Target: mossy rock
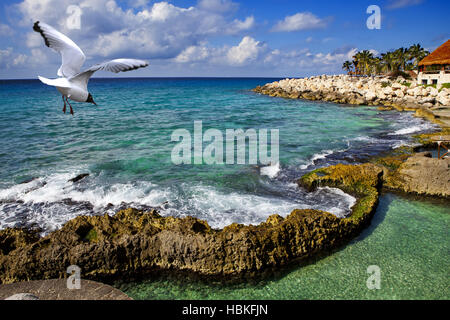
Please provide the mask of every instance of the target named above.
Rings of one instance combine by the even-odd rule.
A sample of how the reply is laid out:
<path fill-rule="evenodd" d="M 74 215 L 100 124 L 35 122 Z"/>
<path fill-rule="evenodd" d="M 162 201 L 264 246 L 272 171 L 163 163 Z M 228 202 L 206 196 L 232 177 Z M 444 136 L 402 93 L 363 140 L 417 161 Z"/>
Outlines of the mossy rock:
<path fill-rule="evenodd" d="M 352 209 L 352 214 L 346 219 L 358 224 L 369 220 L 376 207 L 378 200 L 379 190 L 382 184 L 383 168 L 374 164 L 369 163 L 360 165 L 346 165 L 340 164 L 330 167 L 317 169 L 305 175 L 298 180 L 298 184 L 310 191 L 314 190 L 318 187 L 324 186 L 335 187 L 355 196 L 358 199 Z"/>

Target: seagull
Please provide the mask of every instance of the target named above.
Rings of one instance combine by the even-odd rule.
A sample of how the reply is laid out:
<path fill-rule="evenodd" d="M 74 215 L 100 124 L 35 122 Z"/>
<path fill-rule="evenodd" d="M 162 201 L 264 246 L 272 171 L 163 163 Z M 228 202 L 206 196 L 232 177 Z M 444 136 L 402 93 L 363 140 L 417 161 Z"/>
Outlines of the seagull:
<path fill-rule="evenodd" d="M 86 70 L 81 72 L 81 68 L 86 58 L 82 50 L 68 37 L 47 24 L 38 21 L 34 23 L 33 30 L 41 34 L 44 39 L 46 46 L 54 50 L 60 54 L 62 58 L 62 63 L 57 72 L 59 78 L 53 79 L 49 79 L 39 76 L 38 77 L 40 81 L 47 85 L 56 87 L 62 95 L 64 106 L 62 111 L 66 113 L 66 103 L 69 105 L 71 114 L 73 115 L 73 109 L 68 99 L 79 102 L 87 102 L 96 105 L 91 94 L 87 88 L 90 77 L 97 71 L 102 70 L 108 71 L 116 73 L 129 71 L 149 66 L 146 61 L 134 59 L 115 59 L 92 66 Z"/>

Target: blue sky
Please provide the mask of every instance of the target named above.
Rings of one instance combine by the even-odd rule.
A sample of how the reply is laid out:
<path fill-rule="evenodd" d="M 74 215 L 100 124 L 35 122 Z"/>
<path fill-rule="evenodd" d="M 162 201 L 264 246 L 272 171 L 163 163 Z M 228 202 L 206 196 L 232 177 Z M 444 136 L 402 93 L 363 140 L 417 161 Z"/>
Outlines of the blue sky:
<path fill-rule="evenodd" d="M 0 79 L 34 78 L 38 75 L 55 78 L 60 62 L 59 56 L 46 47 L 38 34 L 32 31 L 32 22 L 39 20 L 50 24 L 73 39 L 87 55 L 85 67 L 110 59 L 123 57 L 147 59 L 151 66 L 145 69 L 122 74 L 122 76 L 178 77 L 205 76 L 286 77 L 341 73 L 342 62 L 349 59 L 358 50 L 369 49 L 375 53 L 419 43 L 431 51 L 450 38 L 450 24 L 449 19 L 450 1 L 432 0 L 331 1 L 289 0 L 193 0 L 155 1 L 137 0 L 25 0 L 21 1 L 5 0 L 0 5 Z M 369 30 L 365 24 L 369 16 L 365 11 L 369 5 L 378 5 L 381 9 L 381 30 Z M 104 72 L 98 72 L 97 77 L 115 76 Z"/>

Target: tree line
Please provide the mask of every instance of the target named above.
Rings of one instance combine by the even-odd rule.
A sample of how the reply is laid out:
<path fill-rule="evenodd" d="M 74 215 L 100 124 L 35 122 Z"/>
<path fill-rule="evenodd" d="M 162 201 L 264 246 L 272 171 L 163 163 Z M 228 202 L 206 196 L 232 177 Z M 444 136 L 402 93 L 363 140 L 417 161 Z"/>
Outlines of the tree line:
<path fill-rule="evenodd" d="M 376 56 L 370 51 L 366 50 L 360 51 L 355 54 L 352 61 L 345 61 L 343 64 L 342 69 L 346 70 L 348 74 L 363 75 L 377 75 L 394 73 L 399 72 L 405 72 L 410 70 L 414 70 L 418 68 L 418 63 L 431 52 L 425 50 L 420 44 L 415 44 L 408 48 L 403 48 L 403 47 L 393 51 L 389 51 Z"/>

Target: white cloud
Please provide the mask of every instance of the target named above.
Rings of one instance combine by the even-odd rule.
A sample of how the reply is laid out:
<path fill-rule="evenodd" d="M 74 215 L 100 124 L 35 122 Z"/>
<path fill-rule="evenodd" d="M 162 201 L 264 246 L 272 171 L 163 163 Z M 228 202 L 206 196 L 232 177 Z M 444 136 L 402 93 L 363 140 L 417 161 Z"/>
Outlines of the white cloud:
<path fill-rule="evenodd" d="M 248 17 L 242 21 L 237 19 L 233 20 L 229 13 L 237 5 L 231 1 L 207 0 L 199 1 L 198 5 L 194 7 L 182 8 L 165 1 L 155 3 L 132 10 L 124 10 L 113 0 L 25 0 L 16 6 L 22 17 L 21 22 L 24 26 L 30 26 L 37 20 L 43 21 L 53 26 L 73 39 L 89 57 L 97 60 L 122 56 L 129 56 L 148 59 L 171 59 L 176 57 L 188 48 L 197 46 L 211 37 L 226 34 L 237 35 L 250 29 L 256 24 L 253 16 Z M 73 4 L 78 5 L 82 12 L 80 30 L 72 30 L 67 28 L 67 6 Z M 31 31 L 31 27 L 26 39 L 27 47 L 32 48 L 42 46 L 42 39 L 38 42 L 39 35 Z"/>
<path fill-rule="evenodd" d="M 74 40 L 86 53 L 89 64 L 112 58 L 127 57 L 150 59 L 153 67 L 147 71 L 153 75 L 156 69 L 163 73 L 175 75 L 188 70 L 188 74 L 196 75 L 198 70 L 206 75 L 223 74 L 255 75 L 254 71 L 266 70 L 268 74 L 288 74 L 310 72 L 339 71 L 344 60 L 348 60 L 349 48 L 330 53 L 312 53 L 306 48 L 288 51 L 270 47 L 265 43 L 249 36 L 248 32 L 256 26 L 255 17 L 236 18 L 233 10 L 238 6 L 233 1 L 204 0 L 191 7 L 180 7 L 168 2 L 142 1 L 132 9 L 123 9 L 116 0 L 25 0 L 16 6 L 22 23 L 29 31 L 22 38 L 28 49 L 23 52 L 14 52 L 9 48 L 0 51 L 0 67 L 17 68 L 24 65 L 34 73 L 43 74 L 56 72 L 60 59 L 57 54 L 46 48 L 39 34 L 30 30 L 34 21 L 41 20 L 57 28 Z M 303 13 L 289 17 L 279 23 L 279 27 L 287 31 L 326 26 L 326 19 L 320 19 L 310 13 Z M 82 9 L 81 30 L 71 30 L 67 28 L 67 5 L 76 4 Z M 224 35 L 240 35 L 239 39 L 232 44 L 217 44 L 216 38 Z M 305 42 L 314 41 L 310 36 Z M 289 28 L 281 22 L 290 24 Z"/>
<path fill-rule="evenodd" d="M 28 58 L 27 55 L 23 54 L 20 54 L 14 58 L 13 63 L 14 66 L 25 65 L 26 62 Z"/>
<path fill-rule="evenodd" d="M 246 31 L 251 29 L 254 27 L 255 23 L 255 19 L 253 16 L 249 16 L 243 21 L 236 19 L 232 22 L 230 26 L 226 32 L 228 34 L 238 34 L 242 32 L 242 31 Z"/>
<path fill-rule="evenodd" d="M 235 10 L 240 6 L 236 3 L 235 3 L 230 0 L 202 0 L 198 1 L 198 8 L 208 11 L 213 12 L 219 13 L 223 13 Z"/>
<path fill-rule="evenodd" d="M 265 44 L 258 41 L 246 35 L 241 41 L 238 46 L 233 47 L 228 50 L 227 55 L 228 62 L 232 65 L 241 66 L 257 59 L 263 52 L 267 50 L 267 46 Z"/>
<path fill-rule="evenodd" d="M 280 21 L 273 27 L 272 31 L 277 32 L 288 32 L 304 30 L 322 28 L 326 27 L 327 23 L 325 19 L 320 19 L 315 15 L 309 12 L 301 12 L 303 13 L 298 13 L 291 16 L 287 16 L 284 20 Z"/>
<path fill-rule="evenodd" d="M 0 49 L 0 69 L 5 69 L 9 68 L 12 61 L 11 58 L 13 51 L 13 49 L 9 47 L 9 48 L 4 49 Z"/>
<path fill-rule="evenodd" d="M 203 61 L 209 57 L 210 53 L 208 48 L 202 45 L 200 46 L 191 46 L 187 48 L 180 53 L 175 59 L 176 62 L 183 63 L 187 63 Z"/>
<path fill-rule="evenodd" d="M 9 36 L 13 35 L 14 31 L 13 30 L 11 27 L 5 24 L 1 24 L 0 22 L 0 35 L 3 36 Z"/>
<path fill-rule="evenodd" d="M 387 7 L 390 9 L 396 9 L 410 6 L 417 5 L 423 2 L 423 0 L 389 0 Z"/>
<path fill-rule="evenodd" d="M 31 55 L 27 55 L 22 53 L 15 53 L 13 48 L 9 47 L 5 49 L 0 49 L 0 69 L 10 69 L 10 68 L 23 66 L 25 65 L 34 67 L 37 66 L 48 63 L 47 56 L 39 49 L 35 49 L 31 50 Z"/>

